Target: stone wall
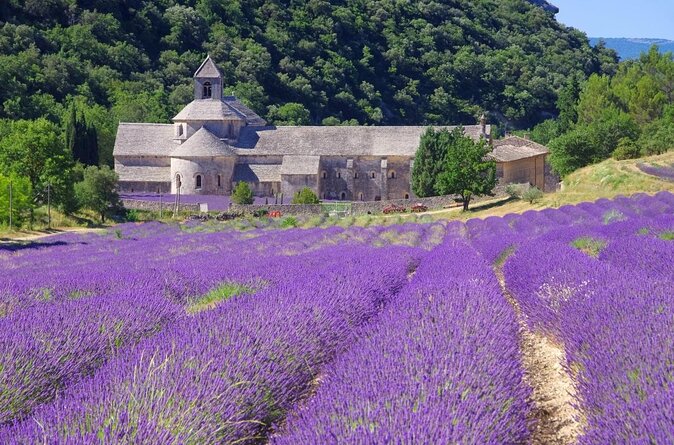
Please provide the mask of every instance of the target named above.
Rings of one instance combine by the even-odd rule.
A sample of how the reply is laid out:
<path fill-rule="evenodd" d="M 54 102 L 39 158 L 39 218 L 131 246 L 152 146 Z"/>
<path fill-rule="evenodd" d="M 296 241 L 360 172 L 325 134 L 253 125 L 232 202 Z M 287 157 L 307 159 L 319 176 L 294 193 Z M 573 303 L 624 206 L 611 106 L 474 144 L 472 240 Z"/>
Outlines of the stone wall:
<path fill-rule="evenodd" d="M 242 212 L 245 214 L 252 214 L 256 211 L 265 209 L 270 212 L 275 211 L 280 211 L 283 216 L 289 215 L 300 216 L 305 216 L 303 215 L 311 216 L 320 215 L 324 213 L 323 207 L 319 204 L 315 205 L 305 204 L 299 204 L 277 205 L 272 204 L 268 205 L 257 204 L 249 205 L 244 205 L 232 204 L 229 211 L 234 212 Z"/>
<path fill-rule="evenodd" d="M 171 187 L 171 183 L 167 181 L 166 182 L 134 181 L 118 181 L 117 191 L 121 193 L 169 193 Z"/>
<path fill-rule="evenodd" d="M 175 206 L 173 201 L 165 201 L 161 203 L 158 201 L 148 201 L 129 199 L 121 199 L 123 207 L 129 210 L 157 211 L 161 210 L 165 212 L 172 212 Z M 184 212 L 200 212 L 200 205 L 198 204 L 181 203 L 179 207 L 179 211 Z"/>

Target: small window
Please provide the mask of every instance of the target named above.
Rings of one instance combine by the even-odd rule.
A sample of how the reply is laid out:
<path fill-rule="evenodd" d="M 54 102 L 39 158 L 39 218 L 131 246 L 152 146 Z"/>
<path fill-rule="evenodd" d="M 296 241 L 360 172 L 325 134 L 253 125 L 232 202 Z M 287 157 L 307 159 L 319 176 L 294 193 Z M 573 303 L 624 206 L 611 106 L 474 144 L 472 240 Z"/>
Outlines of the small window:
<path fill-rule="evenodd" d="M 341 179 L 341 172 L 337 172 L 337 178 L 340 179 Z"/>
<path fill-rule="evenodd" d="M 179 124 L 176 129 L 177 131 L 177 136 L 182 136 L 183 134 L 183 128 L 182 124 Z"/>
<path fill-rule="evenodd" d="M 396 175 L 395 171 L 391 171 L 389 175 L 390 180 L 391 179 L 395 179 Z"/>
<path fill-rule="evenodd" d="M 375 179 L 375 172 L 371 172 L 371 178 L 374 179 Z"/>
<path fill-rule="evenodd" d="M 409 199 L 409 194 L 405 194 L 404 197 L 404 199 Z"/>
<path fill-rule="evenodd" d="M 326 199 L 327 198 L 327 194 L 324 192 L 322 195 L 322 199 Z"/>
<path fill-rule="evenodd" d="M 217 175 L 217 186 L 220 187 L 221 187 L 221 175 Z"/>
<path fill-rule="evenodd" d="M 212 86 L 210 82 L 205 82 L 203 85 L 203 98 L 211 98 L 212 96 Z"/>
<path fill-rule="evenodd" d="M 181 187 L 182 183 L 180 174 L 176 174 L 176 179 L 175 177 L 176 183 L 176 188 L 180 189 L 179 188 Z"/>
<path fill-rule="evenodd" d="M 202 186 L 202 179 L 201 175 L 197 175 L 196 178 L 196 189 L 200 189 Z"/>
<path fill-rule="evenodd" d="M 362 201 L 364 200 L 364 196 L 363 193 L 359 193 L 359 200 Z"/>
<path fill-rule="evenodd" d="M 322 177 L 323 179 L 327 179 L 327 173 L 326 171 L 322 171 Z"/>
<path fill-rule="evenodd" d="M 358 179 L 358 175 L 359 177 L 357 170 L 354 174 L 354 178 L 357 179 Z"/>
<path fill-rule="evenodd" d="M 341 200 L 345 200 L 346 198 L 346 192 L 341 192 L 340 197 Z"/>

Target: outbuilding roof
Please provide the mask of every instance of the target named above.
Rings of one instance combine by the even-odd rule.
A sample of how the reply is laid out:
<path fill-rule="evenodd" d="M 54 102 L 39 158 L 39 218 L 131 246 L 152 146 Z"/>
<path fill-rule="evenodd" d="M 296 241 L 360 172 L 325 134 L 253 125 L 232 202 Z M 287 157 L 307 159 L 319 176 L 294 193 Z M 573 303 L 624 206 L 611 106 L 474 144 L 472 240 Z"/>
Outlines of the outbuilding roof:
<path fill-rule="evenodd" d="M 163 156 L 168 157 L 176 145 L 173 140 L 174 136 L 174 128 L 173 124 L 131 123 L 119 123 L 113 152 L 114 156 Z"/>
<path fill-rule="evenodd" d="M 422 126 L 301 126 L 251 127 L 242 128 L 239 138 L 232 146 L 239 155 L 290 155 L 315 156 L 414 156 L 418 148 L 421 136 L 428 127 Z M 464 126 L 465 133 L 476 140 L 483 136 L 482 126 Z M 486 126 L 486 137 L 489 138 L 490 126 Z M 456 127 L 435 127 L 452 129 Z"/>
<path fill-rule="evenodd" d="M 156 182 L 168 182 L 171 176 L 170 167 L 140 166 L 129 166 L 118 163 L 115 164 L 115 171 L 119 176 L 120 181 Z"/>
<path fill-rule="evenodd" d="M 503 139 L 493 141 L 493 150 L 490 156 L 499 162 L 509 162 L 532 157 L 548 154 L 549 148 L 530 140 L 516 136 L 510 136 Z"/>
<path fill-rule="evenodd" d="M 281 167 L 281 175 L 314 175 L 318 173 L 320 162 L 320 156 L 283 156 Z"/>
<path fill-rule="evenodd" d="M 204 126 L 184 142 L 171 152 L 171 157 L 182 158 L 211 157 L 236 156 L 226 143 L 209 131 Z"/>
<path fill-rule="evenodd" d="M 233 180 L 236 182 L 240 181 L 249 182 L 281 182 L 281 165 L 277 164 L 236 164 L 234 171 Z"/>

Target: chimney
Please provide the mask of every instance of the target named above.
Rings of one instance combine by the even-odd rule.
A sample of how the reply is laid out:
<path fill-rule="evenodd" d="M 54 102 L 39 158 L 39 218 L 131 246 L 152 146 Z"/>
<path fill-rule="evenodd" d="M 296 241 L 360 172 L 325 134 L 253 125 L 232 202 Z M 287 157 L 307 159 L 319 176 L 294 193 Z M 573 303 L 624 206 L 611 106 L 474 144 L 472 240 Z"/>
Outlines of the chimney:
<path fill-rule="evenodd" d="M 487 119 L 484 113 L 483 112 L 479 119 L 480 124 L 481 128 L 481 133 L 483 137 L 487 138 L 487 130 L 486 132 Z"/>

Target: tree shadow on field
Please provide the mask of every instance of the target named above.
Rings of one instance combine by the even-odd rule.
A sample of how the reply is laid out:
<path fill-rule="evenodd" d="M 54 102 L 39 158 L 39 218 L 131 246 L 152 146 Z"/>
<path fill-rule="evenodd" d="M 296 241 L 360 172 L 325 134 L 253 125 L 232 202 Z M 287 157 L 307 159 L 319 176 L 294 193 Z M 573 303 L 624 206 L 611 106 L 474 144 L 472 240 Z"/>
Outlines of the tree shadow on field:
<path fill-rule="evenodd" d="M 30 241 L 20 241 L 3 238 L 0 238 L 0 252 L 15 252 L 28 249 L 38 249 L 51 247 L 56 246 L 66 245 L 70 243 L 63 241 L 44 242 Z"/>

